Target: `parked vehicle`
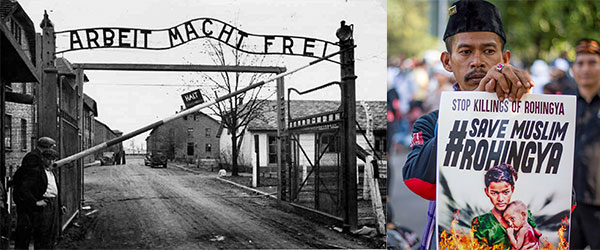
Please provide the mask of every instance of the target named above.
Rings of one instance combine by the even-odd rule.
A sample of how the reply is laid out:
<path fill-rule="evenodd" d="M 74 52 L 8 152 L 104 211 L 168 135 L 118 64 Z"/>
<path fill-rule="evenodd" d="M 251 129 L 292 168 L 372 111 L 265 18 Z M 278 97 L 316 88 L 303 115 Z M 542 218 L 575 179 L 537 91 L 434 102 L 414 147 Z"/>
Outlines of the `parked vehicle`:
<path fill-rule="evenodd" d="M 115 160 L 115 153 L 110 151 L 106 152 L 103 152 L 102 156 L 100 158 L 101 165 L 113 165 Z"/>
<path fill-rule="evenodd" d="M 146 166 L 150 166 L 151 164 L 151 154 L 146 154 L 144 158 L 144 165 Z"/>
<path fill-rule="evenodd" d="M 168 167 L 167 166 L 167 158 L 163 153 L 159 152 L 156 152 L 152 154 L 147 154 L 144 160 L 145 165 L 152 167 L 156 167 L 161 166 L 164 168 Z"/>

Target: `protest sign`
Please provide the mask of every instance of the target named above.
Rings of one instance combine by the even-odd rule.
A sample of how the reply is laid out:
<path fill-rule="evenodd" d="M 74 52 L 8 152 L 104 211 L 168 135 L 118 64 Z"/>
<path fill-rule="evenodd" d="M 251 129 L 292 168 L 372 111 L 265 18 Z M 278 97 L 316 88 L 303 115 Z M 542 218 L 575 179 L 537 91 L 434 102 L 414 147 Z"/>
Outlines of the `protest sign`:
<path fill-rule="evenodd" d="M 536 244 L 542 249 L 568 249 L 568 231 L 572 194 L 572 181 L 574 146 L 576 101 L 575 96 L 547 95 L 525 95 L 522 100 L 513 102 L 506 100 L 500 102 L 494 93 L 474 92 L 444 92 L 441 98 L 437 134 L 437 240 L 439 249 L 515 249 Z"/>

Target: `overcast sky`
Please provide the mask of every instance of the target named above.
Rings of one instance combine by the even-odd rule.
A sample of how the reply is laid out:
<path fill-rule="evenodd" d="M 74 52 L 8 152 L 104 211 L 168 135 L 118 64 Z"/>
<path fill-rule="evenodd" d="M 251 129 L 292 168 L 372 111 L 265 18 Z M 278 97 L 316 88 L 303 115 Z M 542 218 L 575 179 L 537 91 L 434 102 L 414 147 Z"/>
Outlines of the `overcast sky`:
<path fill-rule="evenodd" d="M 357 100 L 386 100 L 386 0 L 310 0 L 294 1 L 268 0 L 236 1 L 227 0 L 209 1 L 104 0 L 100 1 L 83 0 L 77 1 L 55 0 L 20 0 L 19 2 L 33 21 L 37 32 L 41 32 L 39 25 L 46 9 L 57 32 L 74 29 L 106 27 L 115 27 L 149 29 L 163 29 L 173 27 L 195 18 L 208 17 L 218 19 L 248 33 L 264 35 L 284 35 L 310 37 L 336 42 L 335 33 L 342 20 L 354 25 L 354 34 L 356 49 Z M 90 81 L 84 85 L 84 92 L 97 101 L 99 114 L 97 119 L 111 127 L 127 133 L 173 114 L 183 105 L 181 94 L 199 88 L 188 83 L 199 77 L 201 73 L 130 72 L 110 71 L 85 71 Z M 199 39 L 177 47 L 162 51 L 127 49 L 99 49 L 75 51 L 57 54 L 73 63 L 135 63 L 210 64 L 206 57 L 203 39 Z M 333 81 L 339 81 L 340 72 L 337 64 L 325 62 L 308 68 L 285 78 L 286 87 L 292 87 L 302 90 Z M 266 57 L 276 66 L 282 66 L 291 71 L 315 59 L 304 57 L 274 55 Z M 326 90 L 305 98 L 314 99 L 339 100 L 339 91 Z M 148 132 L 133 139 L 138 147 L 143 142 Z M 276 91 L 272 82 L 266 91 Z M 130 142 L 124 144 L 129 147 Z"/>

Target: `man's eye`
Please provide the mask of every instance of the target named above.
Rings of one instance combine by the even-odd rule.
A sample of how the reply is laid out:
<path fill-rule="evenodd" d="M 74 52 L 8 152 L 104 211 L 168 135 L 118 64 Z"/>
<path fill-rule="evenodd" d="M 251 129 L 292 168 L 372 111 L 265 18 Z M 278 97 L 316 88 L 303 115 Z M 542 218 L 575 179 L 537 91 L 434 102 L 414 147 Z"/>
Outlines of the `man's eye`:
<path fill-rule="evenodd" d="M 463 50 L 459 51 L 459 55 L 460 54 L 466 55 L 471 53 L 471 51 L 469 50 Z"/>
<path fill-rule="evenodd" d="M 495 50 L 491 49 L 488 49 L 484 50 L 484 53 L 489 54 L 491 54 L 495 53 Z"/>

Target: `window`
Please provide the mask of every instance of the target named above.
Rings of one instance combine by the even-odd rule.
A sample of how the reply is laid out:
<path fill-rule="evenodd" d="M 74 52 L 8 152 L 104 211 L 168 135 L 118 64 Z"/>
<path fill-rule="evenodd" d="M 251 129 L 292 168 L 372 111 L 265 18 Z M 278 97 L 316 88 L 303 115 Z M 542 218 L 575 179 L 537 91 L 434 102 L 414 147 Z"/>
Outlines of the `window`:
<path fill-rule="evenodd" d="M 194 155 L 194 143 L 188 143 L 187 146 L 187 155 L 191 156 Z"/>
<path fill-rule="evenodd" d="M 268 138 L 268 163 L 271 164 L 277 164 L 277 143 L 276 136 L 274 135 L 269 135 Z"/>
<path fill-rule="evenodd" d="M 182 117 L 184 118 L 182 119 L 187 120 L 187 115 Z"/>
<path fill-rule="evenodd" d="M 192 136 L 193 134 L 193 128 L 188 128 L 187 130 L 187 134 L 188 136 Z"/>
<path fill-rule="evenodd" d="M 21 87 L 21 93 L 23 94 L 27 94 L 27 86 L 25 82 L 21 83 L 21 85 L 22 89 Z"/>
<path fill-rule="evenodd" d="M 338 147 L 337 138 L 335 134 L 321 134 L 320 139 L 320 148 L 321 152 L 332 153 L 337 153 L 338 151 Z"/>
<path fill-rule="evenodd" d="M 5 127 L 4 125 L 5 133 L 5 142 L 4 142 L 6 150 L 7 149 L 11 149 L 12 147 L 12 116 L 10 115 L 6 115 L 5 113 Z"/>
<path fill-rule="evenodd" d="M 196 121 L 198 117 L 195 113 L 194 116 L 194 121 Z"/>
<path fill-rule="evenodd" d="M 27 134 L 27 122 L 25 119 L 21 119 L 21 132 L 20 137 L 21 149 L 26 150 L 27 148 L 27 143 L 28 139 Z"/>
<path fill-rule="evenodd" d="M 210 128 L 206 128 L 205 131 L 205 135 L 206 137 L 210 137 L 211 131 L 211 129 Z"/>
<path fill-rule="evenodd" d="M 21 30 L 22 30 L 20 26 L 16 21 L 15 19 L 11 19 L 11 31 L 14 37 L 18 44 L 22 44 L 22 37 Z"/>
<path fill-rule="evenodd" d="M 205 151 L 207 152 L 211 152 L 212 150 L 212 145 L 209 143 L 207 143 L 205 147 Z"/>

